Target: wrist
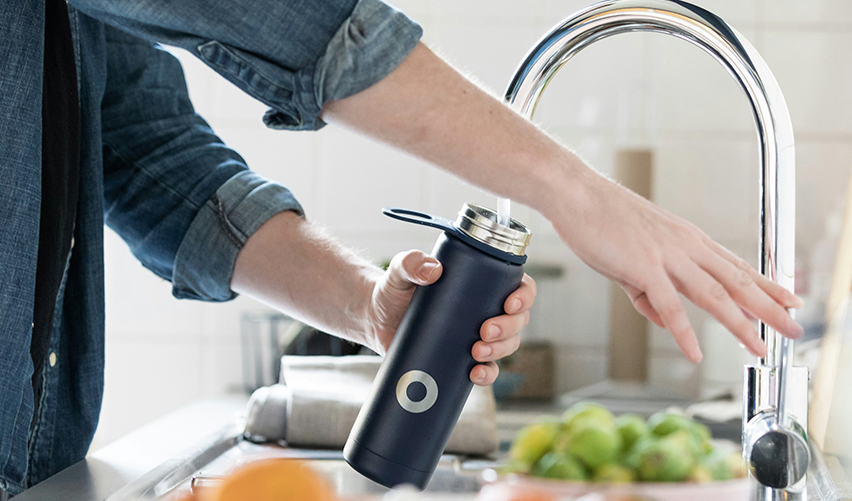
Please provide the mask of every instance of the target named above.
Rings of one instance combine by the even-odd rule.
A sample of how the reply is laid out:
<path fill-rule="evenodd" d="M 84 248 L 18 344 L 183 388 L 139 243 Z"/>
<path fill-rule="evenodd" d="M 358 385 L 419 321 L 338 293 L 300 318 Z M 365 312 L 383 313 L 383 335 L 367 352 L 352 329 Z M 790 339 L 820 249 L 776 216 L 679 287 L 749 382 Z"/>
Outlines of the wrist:
<path fill-rule="evenodd" d="M 595 185 L 606 179 L 586 165 L 580 158 L 566 149 L 562 149 L 561 153 L 551 158 L 532 173 L 537 196 L 533 197 L 527 205 L 537 211 L 554 224 L 566 218 L 573 218 L 583 213 Z"/>
<path fill-rule="evenodd" d="M 348 309 L 347 314 L 352 321 L 347 337 L 356 342 L 378 352 L 379 345 L 377 328 L 374 309 L 374 294 L 383 274 L 382 270 L 375 265 L 369 264 L 361 268 L 352 298 L 352 303 Z"/>

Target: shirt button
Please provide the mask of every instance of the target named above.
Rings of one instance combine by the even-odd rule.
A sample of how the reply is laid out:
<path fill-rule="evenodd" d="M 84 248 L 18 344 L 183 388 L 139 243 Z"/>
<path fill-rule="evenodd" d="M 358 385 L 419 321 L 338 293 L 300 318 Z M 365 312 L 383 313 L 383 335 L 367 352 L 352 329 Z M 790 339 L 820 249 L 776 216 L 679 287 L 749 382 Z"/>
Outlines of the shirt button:
<path fill-rule="evenodd" d="M 75 244 L 75 239 L 72 235 L 70 246 L 72 250 L 73 249 Z"/>
<path fill-rule="evenodd" d="M 55 366 L 57 361 L 57 357 L 55 352 L 51 352 L 49 355 L 49 364 L 52 368 L 53 367 Z"/>

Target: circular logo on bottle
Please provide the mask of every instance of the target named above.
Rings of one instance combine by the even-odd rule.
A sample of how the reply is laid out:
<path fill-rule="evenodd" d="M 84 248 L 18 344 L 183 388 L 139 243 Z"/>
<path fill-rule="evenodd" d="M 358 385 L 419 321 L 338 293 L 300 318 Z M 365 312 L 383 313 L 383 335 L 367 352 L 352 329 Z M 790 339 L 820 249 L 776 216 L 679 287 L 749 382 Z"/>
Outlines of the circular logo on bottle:
<path fill-rule="evenodd" d="M 434 379 L 427 373 L 419 370 L 412 370 L 407 372 L 400 378 L 396 387 L 396 396 L 399 403 L 403 409 L 411 413 L 421 413 L 431 408 L 437 400 L 438 394 L 438 386 Z M 408 387 L 415 382 L 420 383 L 425 387 L 426 392 L 424 397 L 418 401 L 411 400 L 408 395 Z"/>

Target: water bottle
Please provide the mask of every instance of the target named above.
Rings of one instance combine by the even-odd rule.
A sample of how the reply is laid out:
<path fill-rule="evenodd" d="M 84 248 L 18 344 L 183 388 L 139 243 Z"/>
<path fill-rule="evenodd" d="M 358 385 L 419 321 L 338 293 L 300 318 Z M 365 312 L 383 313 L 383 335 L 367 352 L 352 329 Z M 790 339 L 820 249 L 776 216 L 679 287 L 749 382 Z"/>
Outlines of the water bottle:
<path fill-rule="evenodd" d="M 471 354 L 472 347 L 480 338 L 480 329 L 485 320 L 504 313 L 504 302 L 520 285 L 530 231 L 514 219 L 506 226 L 498 224 L 496 211 L 474 204 L 464 204 L 456 221 L 404 209 L 385 208 L 382 213 L 393 218 L 443 230 L 431 254 L 444 266 L 441 277 L 432 285 L 417 287 L 375 380 L 368 399 L 361 409 L 344 448 L 344 458 L 356 471 L 387 488 L 405 483 L 424 489 L 435 469 L 472 388 L 469 373 L 476 364 Z"/>

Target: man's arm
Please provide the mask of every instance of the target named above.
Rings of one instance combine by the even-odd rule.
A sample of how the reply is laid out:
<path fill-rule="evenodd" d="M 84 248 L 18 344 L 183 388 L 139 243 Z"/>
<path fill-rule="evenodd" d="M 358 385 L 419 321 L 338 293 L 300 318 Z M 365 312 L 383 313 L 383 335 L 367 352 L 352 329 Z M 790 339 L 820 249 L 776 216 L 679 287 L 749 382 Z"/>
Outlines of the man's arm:
<path fill-rule="evenodd" d="M 271 218 L 250 237 L 237 257 L 231 287 L 235 292 L 247 294 L 307 323 L 369 347 L 380 354 L 387 350 L 417 285 L 427 285 L 439 280 L 443 268 L 435 259 L 417 250 L 397 254 L 386 273 L 341 246 L 315 226 L 292 213 L 282 213 Z M 494 361 L 510 354 L 518 348 L 520 341 L 518 334 L 529 319 L 529 310 L 535 297 L 535 283 L 526 275 L 519 289 L 509 296 L 504 305 L 506 314 L 487 320 L 480 329 L 481 340 L 474 345 L 472 356 L 481 363 L 472 369 L 470 379 L 478 384 L 491 384 L 499 373 Z"/>
<path fill-rule="evenodd" d="M 415 250 L 396 257 L 387 273 L 348 251 L 301 217 L 301 208 L 288 190 L 249 171 L 240 156 L 221 142 L 205 122 L 195 114 L 188 97 L 179 63 L 170 54 L 119 30 L 106 27 L 108 80 L 102 106 L 104 158 L 104 199 L 106 222 L 120 234 L 143 264 L 171 283 L 177 297 L 218 301 L 228 300 L 241 291 L 326 331 L 366 345 L 381 353 L 387 349 L 416 286 L 433 282 L 441 276 L 441 268 L 435 259 Z M 486 321 L 481 330 L 483 338 L 473 349 L 473 357 L 484 364 L 472 368 L 471 379 L 478 384 L 491 384 L 498 374 L 493 361 L 515 351 L 519 343 L 518 332 L 526 323 L 536 290 L 528 276 L 521 287 L 506 301 L 506 314 Z"/>
<path fill-rule="evenodd" d="M 760 275 L 741 259 L 722 248 L 692 224 L 665 211 L 593 171 L 577 157 L 512 110 L 471 83 L 421 44 L 391 74 L 370 88 L 344 99 L 325 103 L 322 116 L 325 121 L 350 128 L 421 157 L 491 191 L 533 207 L 550 220 L 565 243 L 586 263 L 624 288 L 640 312 L 660 326 L 669 329 L 690 361 L 699 361 L 702 355 L 678 294 L 678 292 L 713 315 L 747 346 L 754 355 L 764 355 L 766 349 L 741 307 L 788 337 L 799 337 L 803 332 L 784 309 L 801 306 L 801 301 L 790 292 Z"/>

